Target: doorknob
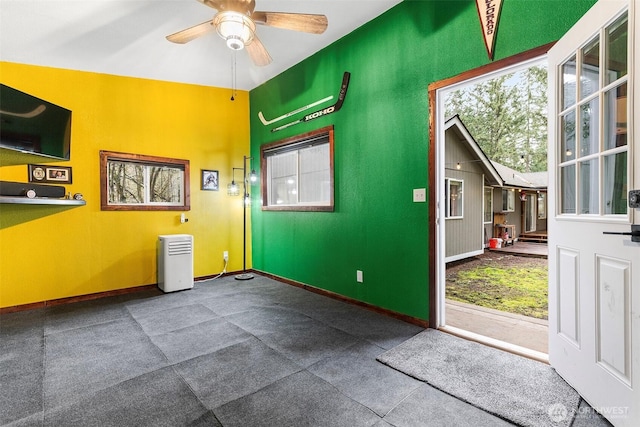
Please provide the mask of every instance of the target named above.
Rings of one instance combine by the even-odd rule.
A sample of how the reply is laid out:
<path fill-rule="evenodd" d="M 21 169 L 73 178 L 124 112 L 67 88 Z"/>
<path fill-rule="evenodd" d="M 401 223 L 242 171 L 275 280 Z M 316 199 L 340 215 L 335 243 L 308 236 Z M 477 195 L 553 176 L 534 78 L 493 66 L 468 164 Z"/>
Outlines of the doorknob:
<path fill-rule="evenodd" d="M 632 242 L 640 242 L 640 225 L 631 225 L 631 232 L 603 232 L 603 234 L 610 235 L 627 235 L 632 236 L 631 239 Z"/>

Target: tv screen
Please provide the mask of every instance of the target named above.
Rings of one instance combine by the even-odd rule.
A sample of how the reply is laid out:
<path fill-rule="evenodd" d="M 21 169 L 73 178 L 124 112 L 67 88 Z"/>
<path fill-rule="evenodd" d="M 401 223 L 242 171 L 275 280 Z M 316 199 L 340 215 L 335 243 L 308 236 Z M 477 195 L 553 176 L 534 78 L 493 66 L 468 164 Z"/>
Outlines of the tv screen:
<path fill-rule="evenodd" d="M 31 153 L 62 160 L 70 160 L 71 111 L 0 83 L 0 147 L 27 153 Z"/>

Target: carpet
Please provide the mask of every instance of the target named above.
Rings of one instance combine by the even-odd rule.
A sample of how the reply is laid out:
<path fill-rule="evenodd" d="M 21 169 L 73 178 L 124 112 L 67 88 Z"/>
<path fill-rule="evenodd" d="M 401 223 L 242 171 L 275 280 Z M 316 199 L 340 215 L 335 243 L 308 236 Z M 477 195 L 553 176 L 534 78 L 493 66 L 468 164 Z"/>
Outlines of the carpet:
<path fill-rule="evenodd" d="M 497 416 L 522 426 L 538 427 L 543 426 L 570 427 L 580 401 L 580 395 L 571 387 L 548 365 L 432 329 L 427 329 L 401 344 L 377 357 L 378 361 Z"/>

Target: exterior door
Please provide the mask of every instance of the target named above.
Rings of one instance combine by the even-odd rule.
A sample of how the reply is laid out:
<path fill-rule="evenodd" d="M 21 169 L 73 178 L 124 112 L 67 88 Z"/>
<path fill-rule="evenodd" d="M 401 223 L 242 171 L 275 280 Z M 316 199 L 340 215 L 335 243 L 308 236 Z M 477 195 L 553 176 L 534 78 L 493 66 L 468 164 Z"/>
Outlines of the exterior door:
<path fill-rule="evenodd" d="M 537 195 L 533 194 L 527 193 L 526 197 L 525 208 L 525 232 L 536 232 L 537 211 L 536 213 L 537 203 Z"/>
<path fill-rule="evenodd" d="M 549 52 L 549 235 L 549 360 L 558 373 L 582 395 L 586 401 L 616 426 L 637 426 L 640 419 L 640 243 L 632 242 L 632 236 L 605 234 L 630 232 L 633 224 L 640 223 L 640 209 L 629 208 L 628 191 L 640 188 L 640 145 L 637 141 L 640 121 L 639 35 L 640 3 L 635 0 L 600 0 Z"/>

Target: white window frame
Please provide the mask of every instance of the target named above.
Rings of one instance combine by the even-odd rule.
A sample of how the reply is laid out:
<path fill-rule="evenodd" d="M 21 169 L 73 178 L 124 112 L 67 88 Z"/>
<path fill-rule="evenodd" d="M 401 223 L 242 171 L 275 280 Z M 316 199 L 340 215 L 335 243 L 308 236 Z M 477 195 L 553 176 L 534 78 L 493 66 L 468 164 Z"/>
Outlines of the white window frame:
<path fill-rule="evenodd" d="M 483 187 L 483 224 L 493 224 L 493 197 L 494 187 Z M 487 192 L 491 193 L 490 194 L 488 206 L 486 202 L 486 196 L 485 198 Z M 486 220 L 486 214 L 489 214 L 489 218 L 490 219 Z"/>
<path fill-rule="evenodd" d="M 515 189 L 508 188 L 506 189 L 502 189 L 502 212 L 515 212 Z M 505 201 L 506 201 L 506 210 L 505 207 Z M 507 196 L 506 200 L 505 199 L 505 195 Z"/>
<path fill-rule="evenodd" d="M 538 209 L 537 218 L 541 220 L 547 219 L 547 193 L 545 192 L 538 192 L 537 197 L 537 201 Z"/>
<path fill-rule="evenodd" d="M 445 197 L 446 201 L 445 214 L 446 219 L 464 219 L 464 180 L 455 178 L 445 178 Z M 452 208 L 451 189 L 451 183 L 453 182 L 459 183 L 460 192 L 456 193 L 460 196 L 460 215 L 451 215 Z"/>

